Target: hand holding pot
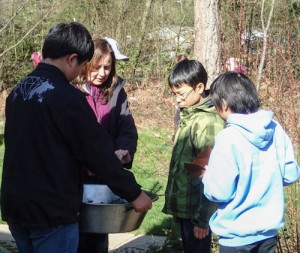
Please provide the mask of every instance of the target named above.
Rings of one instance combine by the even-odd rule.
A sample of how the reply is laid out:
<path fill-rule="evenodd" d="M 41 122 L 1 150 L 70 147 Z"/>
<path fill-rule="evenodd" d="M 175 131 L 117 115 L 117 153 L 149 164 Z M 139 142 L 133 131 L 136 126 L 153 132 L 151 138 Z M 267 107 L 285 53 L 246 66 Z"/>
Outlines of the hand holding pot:
<path fill-rule="evenodd" d="M 145 212 L 152 208 L 152 201 L 148 196 L 147 194 L 146 194 L 142 191 L 140 195 L 133 201 L 131 203 L 133 206 L 136 212 Z"/>

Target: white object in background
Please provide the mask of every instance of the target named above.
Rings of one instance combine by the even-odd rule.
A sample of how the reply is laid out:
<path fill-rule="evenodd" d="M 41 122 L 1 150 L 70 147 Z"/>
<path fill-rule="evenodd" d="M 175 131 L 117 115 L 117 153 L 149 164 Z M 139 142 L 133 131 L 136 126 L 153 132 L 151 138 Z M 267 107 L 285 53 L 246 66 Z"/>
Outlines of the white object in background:
<path fill-rule="evenodd" d="M 108 204 L 120 199 L 120 197 L 114 194 L 107 185 L 95 184 L 84 184 L 83 198 L 82 202 L 84 203 L 93 204 Z"/>
<path fill-rule="evenodd" d="M 111 46 L 114 52 L 116 59 L 119 60 L 128 61 L 129 59 L 129 57 L 122 54 L 121 55 L 120 48 L 117 41 L 111 38 L 105 37 L 104 38 Z"/>

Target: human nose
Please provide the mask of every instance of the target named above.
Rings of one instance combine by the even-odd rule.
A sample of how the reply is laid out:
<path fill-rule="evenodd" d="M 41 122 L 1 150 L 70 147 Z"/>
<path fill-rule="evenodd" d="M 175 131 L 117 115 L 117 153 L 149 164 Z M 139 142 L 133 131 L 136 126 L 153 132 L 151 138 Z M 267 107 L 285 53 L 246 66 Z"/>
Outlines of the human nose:
<path fill-rule="evenodd" d="M 176 102 L 178 103 L 182 102 L 182 98 L 178 96 L 174 97 L 176 98 Z"/>
<path fill-rule="evenodd" d="M 102 68 L 99 68 L 98 73 L 97 75 L 102 76 L 104 76 L 105 72 L 104 73 L 104 68 L 100 67 Z"/>

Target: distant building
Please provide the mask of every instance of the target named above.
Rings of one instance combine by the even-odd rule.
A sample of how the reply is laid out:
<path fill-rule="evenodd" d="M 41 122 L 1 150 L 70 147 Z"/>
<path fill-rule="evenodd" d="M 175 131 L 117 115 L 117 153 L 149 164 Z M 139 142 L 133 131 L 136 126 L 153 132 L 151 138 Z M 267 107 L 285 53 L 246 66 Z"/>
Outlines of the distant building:
<path fill-rule="evenodd" d="M 146 40 L 153 41 L 160 44 L 160 51 L 173 59 L 178 52 L 192 52 L 194 44 L 195 38 L 195 32 L 193 27 L 185 26 L 167 26 L 163 27 L 160 27 L 147 34 Z"/>

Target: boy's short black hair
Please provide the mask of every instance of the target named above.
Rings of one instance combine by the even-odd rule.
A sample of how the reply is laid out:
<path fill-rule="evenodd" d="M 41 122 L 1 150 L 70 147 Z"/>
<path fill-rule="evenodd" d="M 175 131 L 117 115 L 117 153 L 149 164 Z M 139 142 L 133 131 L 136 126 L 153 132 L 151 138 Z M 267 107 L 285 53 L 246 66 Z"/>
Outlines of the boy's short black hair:
<path fill-rule="evenodd" d="M 169 76 L 168 81 L 170 87 L 179 87 L 184 83 L 194 88 L 200 83 L 203 83 L 205 87 L 207 82 L 208 76 L 207 78 L 207 73 L 204 67 L 199 61 L 195 60 L 190 60 L 186 59 L 177 63 L 172 70 Z"/>
<path fill-rule="evenodd" d="M 234 72 L 225 72 L 216 78 L 213 82 L 210 88 L 211 101 L 215 106 L 217 110 L 222 108 L 224 101 L 227 103 L 228 108 L 230 108 L 233 113 L 239 113 L 243 114 L 254 113 L 259 109 L 260 105 L 259 98 L 255 86 L 251 80 L 245 75 L 240 73 Z"/>
<path fill-rule="evenodd" d="M 60 23 L 51 28 L 45 39 L 42 50 L 43 58 L 48 58 L 57 59 L 70 54 L 78 54 L 78 65 L 85 61 L 89 61 L 92 57 L 94 52 L 94 48 L 91 36 L 89 32 L 82 24 L 75 22 L 69 23 Z"/>

